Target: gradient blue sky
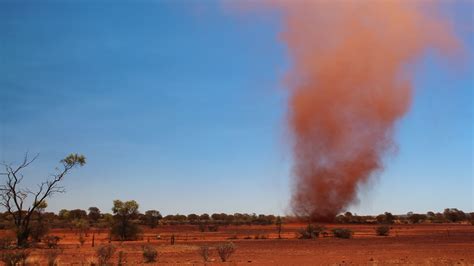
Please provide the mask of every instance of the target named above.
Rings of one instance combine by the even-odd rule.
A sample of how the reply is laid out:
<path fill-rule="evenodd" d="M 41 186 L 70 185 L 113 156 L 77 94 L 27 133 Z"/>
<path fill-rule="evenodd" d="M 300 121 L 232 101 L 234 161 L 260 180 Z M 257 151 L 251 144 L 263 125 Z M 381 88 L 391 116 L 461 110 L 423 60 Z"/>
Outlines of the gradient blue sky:
<path fill-rule="evenodd" d="M 82 153 L 89 159 L 86 166 L 73 172 L 64 182 L 68 192 L 48 201 L 50 210 L 96 207 L 108 212 L 114 199 L 138 200 L 141 210 L 159 209 L 163 214 L 216 212 L 287 213 L 291 189 L 291 155 L 285 131 L 286 93 L 280 82 L 290 62 L 285 47 L 277 38 L 282 26 L 277 13 L 237 14 L 215 2 L 171 1 L 100 2 L 84 1 L 0 1 L 0 8 L 0 139 L 0 161 L 19 162 L 26 151 L 41 154 L 37 162 L 26 171 L 26 184 L 38 183 L 53 170 L 59 160 L 72 151 Z M 472 212 L 474 208 L 473 159 L 473 56 L 474 52 L 472 2 L 445 5 L 446 14 L 454 19 L 458 31 L 466 46 L 465 62 L 460 66 L 441 64 L 435 55 L 429 54 L 415 66 L 415 98 L 411 110 L 397 126 L 398 155 L 385 157 L 386 170 L 361 191 L 360 201 L 348 209 L 360 213 L 379 213 L 387 210 L 396 213 L 435 211 L 454 206 Z"/>

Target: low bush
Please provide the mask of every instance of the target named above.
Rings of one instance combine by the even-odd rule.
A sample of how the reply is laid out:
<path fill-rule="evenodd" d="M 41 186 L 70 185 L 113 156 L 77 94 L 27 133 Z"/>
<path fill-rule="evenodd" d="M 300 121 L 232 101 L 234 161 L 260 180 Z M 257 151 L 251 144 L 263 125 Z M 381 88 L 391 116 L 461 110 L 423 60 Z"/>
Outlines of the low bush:
<path fill-rule="evenodd" d="M 6 266 L 10 266 L 25 265 L 26 261 L 30 254 L 29 251 L 25 250 L 16 250 L 18 251 L 8 252 L 1 254 L 1 260 L 5 265 Z"/>
<path fill-rule="evenodd" d="M 388 226 L 378 226 L 375 231 L 376 231 L 376 235 L 379 236 L 388 236 L 390 231 L 390 227 Z"/>
<path fill-rule="evenodd" d="M 352 238 L 353 233 L 350 229 L 342 228 L 336 228 L 332 230 L 334 236 L 338 238 L 348 239 Z"/>
<path fill-rule="evenodd" d="M 116 248 L 114 245 L 110 244 L 105 244 L 107 245 L 102 245 L 97 248 L 96 253 L 96 257 L 97 255 L 99 265 L 107 265 L 114 254 L 116 250 Z"/>
<path fill-rule="evenodd" d="M 217 245 L 217 249 L 220 259 L 221 257 L 222 262 L 226 262 L 235 251 L 235 245 L 231 242 L 227 242 L 229 243 L 222 244 L 218 246 Z"/>
<path fill-rule="evenodd" d="M 299 231 L 299 238 L 302 239 L 314 239 L 318 237 L 322 233 L 326 230 L 324 226 L 318 225 L 315 226 L 311 224 L 309 224 L 306 228 Z"/>
<path fill-rule="evenodd" d="M 143 247 L 143 253 L 142 253 L 145 263 L 148 263 L 155 262 L 158 256 L 158 252 L 157 251 L 154 247 L 150 245 L 147 245 Z"/>

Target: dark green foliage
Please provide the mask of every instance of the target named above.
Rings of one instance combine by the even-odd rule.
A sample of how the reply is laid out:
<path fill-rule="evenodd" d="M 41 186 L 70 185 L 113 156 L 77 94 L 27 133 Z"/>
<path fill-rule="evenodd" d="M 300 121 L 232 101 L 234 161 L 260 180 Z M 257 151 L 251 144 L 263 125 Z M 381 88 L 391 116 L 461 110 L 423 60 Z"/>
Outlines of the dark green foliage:
<path fill-rule="evenodd" d="M 132 221 L 137 217 L 139 204 L 135 200 L 123 202 L 119 200 L 114 200 L 114 207 L 112 208 L 114 215 L 114 222 L 111 229 L 111 233 L 112 237 L 116 238 L 123 241 L 126 240 L 136 240 L 140 232 L 139 227 Z"/>
<path fill-rule="evenodd" d="M 465 213 L 455 208 L 448 208 L 444 210 L 443 214 L 446 220 L 447 220 L 451 222 L 457 222 L 461 221 L 466 220 L 467 217 Z"/>
<path fill-rule="evenodd" d="M 126 223 L 126 224 L 118 222 L 115 222 L 112 226 L 110 233 L 111 233 L 112 239 L 115 239 L 123 241 L 130 241 L 137 240 L 141 231 L 137 224 L 130 222 Z"/>
<path fill-rule="evenodd" d="M 423 214 L 420 214 L 412 213 L 411 212 L 407 214 L 407 217 L 410 222 L 414 224 L 419 223 L 427 219 L 427 216 Z"/>
<path fill-rule="evenodd" d="M 308 226 L 306 228 L 299 231 L 299 238 L 302 239 L 314 239 L 319 237 L 321 233 L 322 233 L 326 230 L 324 226 L 318 225 L 315 226 L 311 224 L 308 224 Z"/>
<path fill-rule="evenodd" d="M 89 211 L 88 216 L 89 220 L 93 223 L 97 223 L 101 216 L 100 210 L 96 207 L 89 207 Z"/>
<path fill-rule="evenodd" d="M 390 227 L 385 225 L 381 225 L 383 226 L 378 226 L 375 231 L 376 231 L 376 235 L 379 236 L 388 236 L 390 231 Z"/>
<path fill-rule="evenodd" d="M 143 215 L 144 223 L 151 228 L 155 228 L 159 223 L 159 222 L 162 218 L 162 216 L 159 211 L 155 210 L 148 210 L 147 212 L 146 210 L 144 217 Z"/>
<path fill-rule="evenodd" d="M 332 231 L 333 235 L 337 238 L 349 239 L 352 238 L 353 233 L 350 229 L 342 228 L 334 228 L 336 229 L 332 229 Z"/>

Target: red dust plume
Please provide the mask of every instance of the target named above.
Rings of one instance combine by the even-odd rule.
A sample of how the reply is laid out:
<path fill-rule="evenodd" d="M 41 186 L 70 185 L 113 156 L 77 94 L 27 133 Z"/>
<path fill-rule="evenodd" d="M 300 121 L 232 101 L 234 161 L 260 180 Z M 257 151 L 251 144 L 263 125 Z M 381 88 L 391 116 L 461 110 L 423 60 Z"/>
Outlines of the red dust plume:
<path fill-rule="evenodd" d="M 432 47 L 446 55 L 458 50 L 459 44 L 451 30 L 450 24 L 434 12 L 435 2 L 383 1 L 286 1 L 268 2 L 272 8 L 276 7 L 282 12 L 284 27 L 282 38 L 288 47 L 292 66 L 286 80 L 290 91 L 288 123 L 293 143 L 295 184 L 292 199 L 293 210 L 299 215 L 309 215 L 313 220 L 330 221 L 356 199 L 358 186 L 367 182 L 369 178 L 382 169 L 382 157 L 393 145 L 393 132 L 395 123 L 406 113 L 410 106 L 412 94 L 411 74 L 407 67 Z"/>

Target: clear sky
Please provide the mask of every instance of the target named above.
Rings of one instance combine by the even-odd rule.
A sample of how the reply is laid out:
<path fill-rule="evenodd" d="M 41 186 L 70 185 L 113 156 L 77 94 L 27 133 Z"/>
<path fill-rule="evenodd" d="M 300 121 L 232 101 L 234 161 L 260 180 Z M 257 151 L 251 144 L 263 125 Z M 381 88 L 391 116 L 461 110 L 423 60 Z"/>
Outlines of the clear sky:
<path fill-rule="evenodd" d="M 169 1 L 136 1 L 132 2 L 102 1 L 0 1 L 0 161 L 19 162 L 26 151 L 41 155 L 25 174 L 25 184 L 37 184 L 53 171 L 59 160 L 69 153 L 76 152 L 86 155 L 88 161 L 86 166 L 71 173 L 64 182 L 68 192 L 49 200 L 49 210 L 97 207 L 106 212 L 110 210 L 114 199 L 137 200 L 141 211 L 156 209 L 165 214 L 180 213 L 246 212 L 283 214 L 289 212 L 288 203 L 291 193 L 291 155 L 285 130 L 286 94 L 281 80 L 290 63 L 285 46 L 279 39 L 281 20 L 277 13 L 237 14 L 215 2 Z M 397 125 L 398 154 L 385 157 L 385 170 L 368 186 L 361 188 L 360 202 L 348 209 L 355 212 L 372 214 L 387 211 L 395 213 L 438 211 L 452 206 L 467 211 L 474 211 L 473 152 L 473 74 L 474 50 L 472 10 L 473 4 L 467 1 L 445 6 L 446 14 L 454 20 L 458 32 L 466 47 L 465 60 L 461 65 L 443 64 L 430 53 L 415 66 L 415 96 L 411 110 Z"/>

